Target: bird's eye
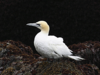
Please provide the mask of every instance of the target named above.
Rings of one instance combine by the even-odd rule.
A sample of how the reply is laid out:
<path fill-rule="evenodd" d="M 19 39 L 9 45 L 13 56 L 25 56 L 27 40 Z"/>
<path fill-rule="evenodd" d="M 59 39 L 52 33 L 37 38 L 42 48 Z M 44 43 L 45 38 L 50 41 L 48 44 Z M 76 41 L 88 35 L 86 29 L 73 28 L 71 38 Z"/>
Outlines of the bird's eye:
<path fill-rule="evenodd" d="M 39 26 L 40 26 L 40 24 L 36 24 Z"/>

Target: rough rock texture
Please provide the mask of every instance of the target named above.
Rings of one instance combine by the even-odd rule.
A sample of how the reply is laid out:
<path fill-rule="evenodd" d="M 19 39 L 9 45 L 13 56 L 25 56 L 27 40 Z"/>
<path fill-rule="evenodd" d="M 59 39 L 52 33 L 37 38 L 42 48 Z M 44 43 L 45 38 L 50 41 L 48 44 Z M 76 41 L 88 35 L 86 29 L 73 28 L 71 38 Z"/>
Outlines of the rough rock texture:
<path fill-rule="evenodd" d="M 70 49 L 73 50 L 75 55 L 81 55 L 84 59 L 85 57 L 85 61 L 80 62 L 83 63 L 89 63 L 96 64 L 100 69 L 100 42 L 98 41 L 87 41 L 83 43 L 74 44 L 69 46 Z"/>
<path fill-rule="evenodd" d="M 67 59 L 66 58 L 53 61 L 55 60 L 52 59 L 48 60 L 39 56 L 38 54 L 34 54 L 33 50 L 30 47 L 23 44 L 19 41 L 8 40 L 6 41 L 0 42 L 0 75 L 100 75 L 100 71 L 98 67 L 97 68 L 99 61 L 100 63 L 99 59 L 97 60 L 96 55 L 95 57 L 96 53 L 99 57 L 99 54 L 96 52 L 98 48 L 98 53 L 99 51 L 99 47 L 100 42 L 96 42 L 88 41 L 84 43 L 74 44 L 70 46 L 69 47 L 74 50 L 74 54 L 80 55 L 86 59 L 87 60 L 85 60 L 81 62 L 77 62 L 73 60 Z M 90 52 L 90 53 L 86 52 L 83 51 L 87 50 L 87 45 Z M 94 50 L 91 52 L 90 46 L 91 45 Z M 92 52 L 93 56 L 90 57 L 89 54 L 91 55 Z M 93 53 L 94 51 L 95 52 L 95 56 Z M 94 61 L 94 63 L 92 62 L 90 61 Z M 81 53 L 82 51 L 83 53 L 83 54 Z M 93 59 L 90 58 L 92 57 Z M 96 59 L 95 61 L 93 60 Z M 85 57 L 84 55 L 85 53 Z"/>
<path fill-rule="evenodd" d="M 34 65 L 34 62 L 35 64 L 38 60 L 39 55 L 35 54 L 34 55 L 32 49 L 28 46 L 25 45 L 18 41 L 17 42 L 10 40 L 6 40 L 8 41 L 0 42 L 0 71 L 1 75 L 17 75 L 23 73 L 21 74 L 28 75 L 33 75 L 31 73 L 34 69 L 35 68 L 30 65 Z"/>

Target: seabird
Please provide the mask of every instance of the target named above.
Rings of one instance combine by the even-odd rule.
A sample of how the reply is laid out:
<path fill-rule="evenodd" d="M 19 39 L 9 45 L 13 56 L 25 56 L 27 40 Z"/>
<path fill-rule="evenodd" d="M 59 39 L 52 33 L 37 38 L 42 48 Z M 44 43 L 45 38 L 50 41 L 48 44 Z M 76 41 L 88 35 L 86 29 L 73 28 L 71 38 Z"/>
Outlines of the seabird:
<path fill-rule="evenodd" d="M 73 53 L 73 51 L 69 49 L 65 43 L 63 42 L 63 38 L 54 36 L 50 36 L 49 33 L 50 28 L 47 22 L 45 21 L 39 21 L 35 23 L 29 23 L 25 25 L 32 26 L 39 28 L 41 30 L 35 37 L 34 41 L 34 45 L 36 49 L 37 52 L 44 57 L 49 58 L 55 58 L 53 59 L 64 58 L 62 57 L 66 58 L 70 58 L 73 59 L 77 61 L 84 60 L 84 58 L 82 58 L 79 56 L 73 56 L 72 51 Z"/>

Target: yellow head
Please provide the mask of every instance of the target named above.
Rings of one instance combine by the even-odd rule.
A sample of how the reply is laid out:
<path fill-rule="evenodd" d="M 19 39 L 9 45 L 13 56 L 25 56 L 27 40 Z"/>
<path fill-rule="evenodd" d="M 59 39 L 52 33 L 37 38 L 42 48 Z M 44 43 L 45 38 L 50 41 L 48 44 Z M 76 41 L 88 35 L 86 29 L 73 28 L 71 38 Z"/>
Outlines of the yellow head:
<path fill-rule="evenodd" d="M 26 25 L 33 26 L 39 28 L 42 32 L 49 33 L 49 26 L 46 21 L 39 21 L 35 23 L 29 23 Z"/>

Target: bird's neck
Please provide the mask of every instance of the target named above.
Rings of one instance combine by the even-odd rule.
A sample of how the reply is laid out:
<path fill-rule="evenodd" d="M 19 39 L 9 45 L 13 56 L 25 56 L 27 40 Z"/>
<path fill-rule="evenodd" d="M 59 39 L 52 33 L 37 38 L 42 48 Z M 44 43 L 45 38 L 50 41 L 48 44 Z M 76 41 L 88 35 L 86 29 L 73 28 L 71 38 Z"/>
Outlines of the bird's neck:
<path fill-rule="evenodd" d="M 49 33 L 49 31 L 45 31 L 41 30 L 40 33 L 44 35 L 48 35 Z"/>
<path fill-rule="evenodd" d="M 48 25 L 45 26 L 41 28 L 41 33 L 45 34 L 46 35 L 50 34 L 49 33 L 49 31 L 50 29 Z"/>

